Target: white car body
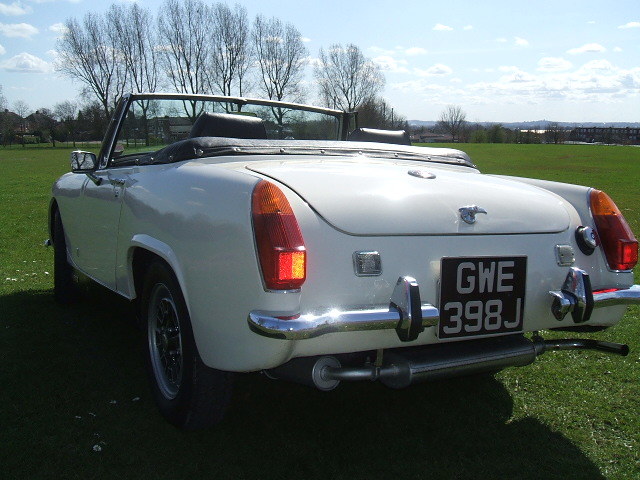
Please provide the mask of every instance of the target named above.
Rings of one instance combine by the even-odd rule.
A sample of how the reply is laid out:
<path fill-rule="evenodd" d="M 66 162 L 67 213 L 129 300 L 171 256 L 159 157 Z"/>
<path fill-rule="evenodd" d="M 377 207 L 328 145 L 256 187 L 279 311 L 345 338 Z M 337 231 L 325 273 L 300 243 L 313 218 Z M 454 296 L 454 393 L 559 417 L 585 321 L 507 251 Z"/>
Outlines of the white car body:
<path fill-rule="evenodd" d="M 589 204 L 590 188 L 550 182 L 485 175 L 474 168 L 464 153 L 454 150 L 411 147 L 378 146 L 373 156 L 367 150 L 376 144 L 352 143 L 346 152 L 327 153 L 332 147 L 308 155 L 287 152 L 292 141 L 278 141 L 282 155 L 221 155 L 190 158 L 173 163 L 117 166 L 106 164 L 93 169 L 90 176 L 71 172 L 58 179 L 53 186 L 53 204 L 64 225 L 68 261 L 75 269 L 132 301 L 142 294 L 134 260 L 142 250 L 163 260 L 175 274 L 187 306 L 197 350 L 206 367 L 229 372 L 247 372 L 274 369 L 294 359 L 442 344 L 454 347 L 476 339 L 472 331 L 460 337 L 440 339 L 438 324 L 442 258 L 486 258 L 493 263 L 489 277 L 478 278 L 475 263 L 458 264 L 458 289 L 463 289 L 460 273 L 467 269 L 463 282 L 482 282 L 488 291 L 509 284 L 513 258 L 527 257 L 522 330 L 517 332 L 483 332 L 482 339 L 566 327 L 609 327 L 620 320 L 628 303 L 636 303 L 640 295 L 631 270 L 612 271 L 601 248 L 584 254 L 575 231 L 582 226 L 595 227 Z M 300 227 L 307 253 L 306 280 L 300 289 L 273 291 L 265 287 L 258 258 L 252 216 L 252 192 L 261 179 L 273 183 L 285 194 Z M 392 301 L 399 278 L 411 278 L 418 287 L 423 312 L 435 310 L 434 319 L 423 324 L 423 330 L 407 342 L 395 329 L 341 324 L 343 313 L 401 308 Z M 559 320 L 552 310 L 555 296 L 576 270 L 588 276 L 597 303 L 588 320 L 577 324 L 570 305 Z M 382 268 L 380 273 L 362 277 L 353 266 L 356 252 L 377 252 Z M 463 220 L 460 208 L 480 207 L 472 224 Z M 616 289 L 626 294 L 597 293 L 605 289 Z"/>

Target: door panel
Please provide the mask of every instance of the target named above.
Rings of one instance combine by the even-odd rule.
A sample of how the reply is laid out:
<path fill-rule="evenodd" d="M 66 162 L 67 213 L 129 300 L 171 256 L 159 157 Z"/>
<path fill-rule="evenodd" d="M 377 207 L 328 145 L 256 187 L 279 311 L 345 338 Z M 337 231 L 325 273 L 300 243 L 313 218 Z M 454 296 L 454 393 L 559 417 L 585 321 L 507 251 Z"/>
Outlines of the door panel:
<path fill-rule="evenodd" d="M 98 178 L 102 179 L 99 186 L 88 178 L 84 183 L 79 201 L 75 204 L 73 215 L 75 219 L 74 223 L 79 227 L 73 233 L 74 239 L 70 253 L 74 262 L 79 269 L 92 278 L 110 288 L 115 290 L 115 269 L 118 227 L 122 202 L 128 177 L 127 172 L 122 169 L 101 170 L 95 173 Z"/>

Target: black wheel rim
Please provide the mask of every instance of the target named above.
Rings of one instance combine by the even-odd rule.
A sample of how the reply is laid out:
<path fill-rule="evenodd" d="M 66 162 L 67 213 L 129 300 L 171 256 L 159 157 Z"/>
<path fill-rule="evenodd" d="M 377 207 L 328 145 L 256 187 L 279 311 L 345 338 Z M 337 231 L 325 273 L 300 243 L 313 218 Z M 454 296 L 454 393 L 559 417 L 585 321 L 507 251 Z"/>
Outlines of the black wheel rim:
<path fill-rule="evenodd" d="M 149 299 L 147 324 L 148 328 L 147 337 L 151 363 L 156 383 L 160 391 L 165 398 L 172 400 L 178 395 L 182 381 L 183 373 L 183 348 L 179 317 L 171 292 L 166 285 L 159 283 L 154 286 Z"/>

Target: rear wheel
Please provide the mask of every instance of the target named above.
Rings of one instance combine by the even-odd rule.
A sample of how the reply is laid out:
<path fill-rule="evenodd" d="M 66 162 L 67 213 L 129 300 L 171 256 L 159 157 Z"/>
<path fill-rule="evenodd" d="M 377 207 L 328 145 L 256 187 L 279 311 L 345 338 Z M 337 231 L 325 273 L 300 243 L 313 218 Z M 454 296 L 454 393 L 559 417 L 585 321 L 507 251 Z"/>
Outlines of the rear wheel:
<path fill-rule="evenodd" d="M 65 236 L 62 222 L 59 211 L 56 210 L 54 216 L 53 242 L 54 250 L 54 299 L 60 304 L 67 305 L 75 302 L 80 298 L 79 289 L 74 277 L 74 269 L 68 262 Z"/>
<path fill-rule="evenodd" d="M 145 277 L 141 306 L 141 315 L 143 324 L 146 364 L 156 402 L 163 416 L 171 423 L 181 428 L 192 430 L 209 427 L 219 422 L 222 418 L 230 400 L 232 374 L 207 367 L 202 361 L 197 350 L 187 308 L 178 283 L 172 271 L 164 262 L 155 261 L 150 264 Z"/>

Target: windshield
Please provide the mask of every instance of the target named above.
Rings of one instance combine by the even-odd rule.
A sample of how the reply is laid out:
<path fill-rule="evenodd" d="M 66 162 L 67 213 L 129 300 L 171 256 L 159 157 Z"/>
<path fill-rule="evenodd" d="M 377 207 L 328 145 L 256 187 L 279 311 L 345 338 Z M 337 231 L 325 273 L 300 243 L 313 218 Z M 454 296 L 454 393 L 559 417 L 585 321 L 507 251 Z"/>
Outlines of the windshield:
<path fill-rule="evenodd" d="M 133 156 L 155 152 L 173 143 L 193 137 L 208 136 L 285 140 L 336 140 L 340 138 L 343 112 L 326 110 L 321 112 L 305 110 L 303 106 L 265 101 L 258 101 L 264 104 L 253 104 L 251 100 L 241 99 L 223 99 L 219 97 L 208 99 L 200 97 L 186 98 L 154 98 L 150 96 L 132 96 L 127 112 L 120 125 L 109 159 L 112 164 L 126 163 Z M 218 129 L 192 128 L 197 121 L 202 124 L 206 117 L 218 120 Z M 246 124 L 257 133 L 240 133 Z M 239 130 L 224 127 L 229 125 L 240 125 Z"/>

